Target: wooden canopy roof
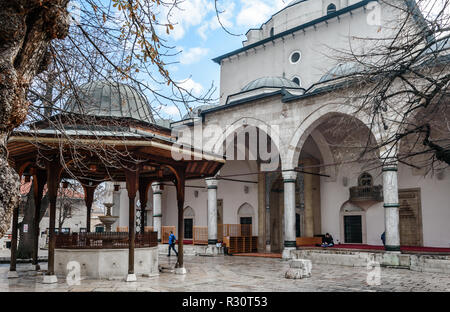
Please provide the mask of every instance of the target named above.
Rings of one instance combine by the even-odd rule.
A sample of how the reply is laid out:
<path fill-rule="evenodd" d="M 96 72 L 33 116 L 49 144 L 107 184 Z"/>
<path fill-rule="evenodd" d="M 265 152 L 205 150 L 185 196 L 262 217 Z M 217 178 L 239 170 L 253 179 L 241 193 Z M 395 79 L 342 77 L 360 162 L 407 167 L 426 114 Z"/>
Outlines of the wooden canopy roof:
<path fill-rule="evenodd" d="M 174 181 L 175 176 L 173 171 L 183 168 L 187 180 L 214 176 L 225 162 L 223 157 L 216 155 L 203 153 L 191 147 L 184 147 L 177 150 L 175 160 L 173 156 L 173 147 L 177 148 L 174 138 L 167 133 L 146 129 L 140 132 L 126 131 L 97 131 L 67 130 L 63 133 L 54 129 L 38 129 L 40 130 L 13 133 L 8 142 L 9 160 L 20 175 L 31 167 L 44 168 L 40 163 L 40 159 L 54 159 L 59 158 L 64 167 L 61 178 L 98 182 L 109 181 L 114 181 L 118 182 L 126 180 L 124 169 L 132 169 L 139 166 L 139 178 L 155 181 Z"/>

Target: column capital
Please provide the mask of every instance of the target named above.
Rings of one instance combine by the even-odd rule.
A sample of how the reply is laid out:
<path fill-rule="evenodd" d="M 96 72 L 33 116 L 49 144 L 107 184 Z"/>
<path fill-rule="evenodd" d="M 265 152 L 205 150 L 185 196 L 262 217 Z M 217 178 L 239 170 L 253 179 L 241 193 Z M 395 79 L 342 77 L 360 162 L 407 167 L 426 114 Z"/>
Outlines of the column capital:
<path fill-rule="evenodd" d="M 283 171 L 282 174 L 284 182 L 285 183 L 295 183 L 296 181 L 297 176 L 297 172 L 293 170 L 288 170 L 290 171 Z"/>
<path fill-rule="evenodd" d="M 162 194 L 162 189 L 161 187 L 162 183 L 160 182 L 153 182 L 151 185 L 153 192 L 153 194 Z"/>
<path fill-rule="evenodd" d="M 207 185 L 208 190 L 209 189 L 217 189 L 218 184 L 219 180 L 217 178 L 213 177 L 214 178 L 205 178 L 205 181 Z"/>

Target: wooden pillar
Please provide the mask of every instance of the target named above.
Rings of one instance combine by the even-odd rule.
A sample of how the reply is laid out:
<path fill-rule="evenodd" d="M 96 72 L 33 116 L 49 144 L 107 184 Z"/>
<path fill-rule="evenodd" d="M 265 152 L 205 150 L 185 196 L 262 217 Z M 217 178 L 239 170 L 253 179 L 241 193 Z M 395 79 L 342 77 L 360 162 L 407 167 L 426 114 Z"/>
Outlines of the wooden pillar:
<path fill-rule="evenodd" d="M 44 187 L 47 179 L 46 172 L 45 170 L 36 169 L 33 177 L 34 191 L 34 201 L 35 205 L 34 218 L 34 239 L 33 260 L 33 264 L 36 270 L 41 270 L 38 262 L 39 244 L 40 229 L 39 227 L 40 221 L 41 205 L 43 194 Z"/>
<path fill-rule="evenodd" d="M 48 269 L 46 274 L 44 277 L 44 283 L 56 283 L 57 281 L 56 275 L 54 273 L 54 266 L 55 244 L 56 240 L 55 233 L 56 205 L 57 197 L 57 193 L 60 180 L 60 174 L 62 168 L 58 159 L 50 161 L 47 161 L 46 165 L 47 173 L 47 181 L 48 195 L 50 204 L 49 225 L 49 232 L 48 261 Z"/>
<path fill-rule="evenodd" d="M 185 168 L 179 168 L 176 172 L 177 179 L 176 180 L 177 195 L 178 215 L 178 261 L 176 267 L 176 274 L 185 274 L 186 272 L 184 265 L 183 239 L 184 235 L 184 223 L 183 214 L 185 194 Z"/>
<path fill-rule="evenodd" d="M 94 194 L 96 189 L 99 184 L 91 181 L 80 180 L 80 183 L 82 183 L 84 191 L 84 197 L 87 210 L 86 221 L 86 231 L 89 232 L 91 231 L 91 214 L 92 206 L 94 198 Z"/>
<path fill-rule="evenodd" d="M 145 219 L 145 212 L 147 205 L 148 201 L 148 197 L 149 187 L 151 186 L 152 180 L 142 178 L 140 179 L 139 180 L 139 197 L 141 208 L 141 212 L 140 216 L 141 218 L 140 222 L 141 224 L 140 233 L 144 233 Z"/>
<path fill-rule="evenodd" d="M 131 169 L 125 169 L 126 184 L 129 198 L 129 247 L 128 270 L 128 274 L 126 280 L 128 282 L 132 282 L 137 280 L 134 271 L 134 260 L 135 238 L 135 200 L 136 194 L 139 188 L 139 169 L 140 168 L 136 167 Z"/>

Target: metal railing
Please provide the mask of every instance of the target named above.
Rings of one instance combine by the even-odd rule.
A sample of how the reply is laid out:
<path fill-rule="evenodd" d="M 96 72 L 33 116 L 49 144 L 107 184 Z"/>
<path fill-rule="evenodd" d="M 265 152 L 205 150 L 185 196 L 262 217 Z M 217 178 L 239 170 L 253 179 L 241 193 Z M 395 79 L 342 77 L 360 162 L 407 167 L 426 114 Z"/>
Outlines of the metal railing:
<path fill-rule="evenodd" d="M 377 202 L 383 201 L 383 187 L 380 185 L 376 186 L 358 186 L 352 187 L 348 190 L 350 190 L 350 200 L 355 201 L 379 201 Z"/>
<path fill-rule="evenodd" d="M 106 232 L 102 233 L 84 233 L 62 234 L 56 234 L 56 243 L 55 248 L 62 249 L 120 249 L 129 248 L 129 234 L 126 232 Z M 145 232 L 144 234 L 136 233 L 135 240 L 135 248 L 156 247 L 158 243 L 157 240 L 157 232 Z"/>

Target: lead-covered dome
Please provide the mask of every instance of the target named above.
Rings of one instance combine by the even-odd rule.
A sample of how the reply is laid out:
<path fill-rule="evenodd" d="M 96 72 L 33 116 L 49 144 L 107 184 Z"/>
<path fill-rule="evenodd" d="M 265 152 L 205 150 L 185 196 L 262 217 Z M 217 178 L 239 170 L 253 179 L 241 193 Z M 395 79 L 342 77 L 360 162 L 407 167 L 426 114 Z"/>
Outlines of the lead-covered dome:
<path fill-rule="evenodd" d="M 362 66 L 356 63 L 350 62 L 348 63 L 342 63 L 337 65 L 331 69 L 324 75 L 323 75 L 319 81 L 319 83 L 320 83 L 328 81 L 347 76 L 357 73 L 362 71 Z"/>
<path fill-rule="evenodd" d="M 268 88 L 293 88 L 298 89 L 300 88 L 298 84 L 292 81 L 282 77 L 262 77 L 264 78 L 259 78 L 247 84 L 241 91 L 243 92 L 252 90 L 265 87 Z"/>
<path fill-rule="evenodd" d="M 95 116 L 104 117 L 127 118 L 131 118 L 148 123 L 155 123 L 149 104 L 145 96 L 132 86 L 116 82 L 102 81 L 98 81 L 85 84 L 80 87 L 71 95 L 64 108 L 65 112 Z"/>

